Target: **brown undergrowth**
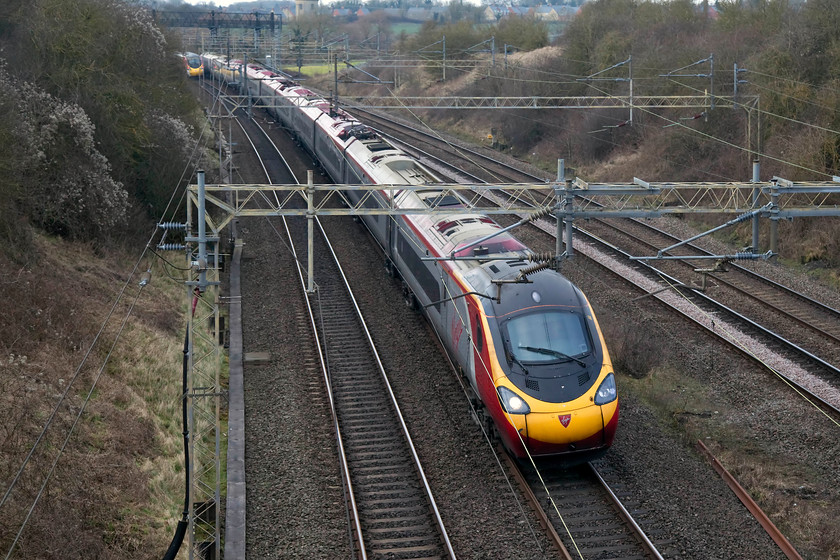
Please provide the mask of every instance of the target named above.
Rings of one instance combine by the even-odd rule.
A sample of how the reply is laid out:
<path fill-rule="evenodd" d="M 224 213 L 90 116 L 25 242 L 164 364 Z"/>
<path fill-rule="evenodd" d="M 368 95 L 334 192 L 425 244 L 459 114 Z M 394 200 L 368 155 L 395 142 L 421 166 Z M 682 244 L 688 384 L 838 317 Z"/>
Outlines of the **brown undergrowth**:
<path fill-rule="evenodd" d="M 171 539 L 183 494 L 180 415 L 182 327 L 178 284 L 167 279 L 158 268 L 151 284 L 140 290 L 139 272 L 132 277 L 133 257 L 121 248 L 107 249 L 35 235 L 32 258 L 22 266 L 0 254 L 0 426 L 0 477 L 3 494 L 9 493 L 0 510 L 0 544 L 5 555 L 17 538 L 13 558 L 117 558 L 124 559 L 161 557 Z"/>

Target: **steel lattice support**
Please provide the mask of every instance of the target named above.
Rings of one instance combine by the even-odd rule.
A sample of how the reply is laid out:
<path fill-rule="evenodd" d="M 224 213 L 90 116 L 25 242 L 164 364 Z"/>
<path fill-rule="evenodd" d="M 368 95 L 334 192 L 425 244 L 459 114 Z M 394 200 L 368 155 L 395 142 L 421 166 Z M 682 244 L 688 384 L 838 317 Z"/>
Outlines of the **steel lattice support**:
<path fill-rule="evenodd" d="M 220 340 L 218 235 L 206 236 L 206 217 L 202 192 L 189 194 L 187 209 L 187 241 L 191 243 L 191 249 L 187 253 L 192 278 L 187 283 L 189 343 L 188 375 L 188 411 L 190 436 L 188 473 L 190 478 L 189 541 L 189 558 L 221 558 L 220 520 L 221 486 L 221 437 L 220 418 L 222 393 L 220 379 L 222 353 Z M 197 235 L 193 230 L 193 207 L 197 208 L 196 217 Z M 199 172 L 199 186 L 203 188 L 203 172 Z"/>
<path fill-rule="evenodd" d="M 840 194 L 840 176 L 831 181 L 792 182 L 778 177 L 770 181 L 740 182 L 649 182 L 636 178 L 633 183 L 589 183 L 579 178 L 561 183 L 483 184 L 462 184 L 440 183 L 425 185 L 271 185 L 247 184 L 206 185 L 206 202 L 223 211 L 219 222 L 206 221 L 213 231 L 221 231 L 233 218 L 251 216 L 306 216 L 309 210 L 290 204 L 292 200 L 307 202 L 307 189 L 313 189 L 320 195 L 312 210 L 317 215 L 338 215 L 451 214 L 452 210 L 446 207 L 410 208 L 397 208 L 394 202 L 401 191 L 435 189 L 443 192 L 443 196 L 455 194 L 465 202 L 462 211 L 489 215 L 502 214 L 532 214 L 547 208 L 573 218 L 653 218 L 671 214 L 738 214 L 770 203 L 773 207 L 764 216 L 773 219 L 840 215 L 840 210 L 830 196 Z M 482 194 L 503 189 L 508 196 L 495 208 L 483 207 L 479 204 Z M 386 193 L 385 200 L 392 204 L 384 207 L 368 205 L 374 192 Z M 350 191 L 364 194 L 354 203 L 345 194 Z M 571 196 L 575 202 L 572 206 L 566 203 Z M 189 190 L 196 193 L 196 185 L 191 185 Z M 252 203 L 259 200 L 259 208 Z"/>

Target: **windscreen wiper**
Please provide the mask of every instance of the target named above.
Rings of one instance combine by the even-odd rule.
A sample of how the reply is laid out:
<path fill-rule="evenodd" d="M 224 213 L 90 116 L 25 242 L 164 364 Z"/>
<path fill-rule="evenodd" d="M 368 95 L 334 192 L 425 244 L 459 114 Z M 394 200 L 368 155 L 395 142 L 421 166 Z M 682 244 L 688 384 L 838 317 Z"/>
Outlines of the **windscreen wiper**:
<path fill-rule="evenodd" d="M 529 375 L 529 371 L 527 369 L 516 357 L 512 352 L 508 352 L 508 357 L 510 362 L 517 364 L 523 371 L 525 375 Z"/>
<path fill-rule="evenodd" d="M 543 354 L 550 355 L 566 361 L 574 361 L 578 363 L 581 367 L 586 367 L 586 363 L 580 359 L 552 349 L 538 347 L 524 346 L 520 346 L 518 347 L 528 351 Z"/>

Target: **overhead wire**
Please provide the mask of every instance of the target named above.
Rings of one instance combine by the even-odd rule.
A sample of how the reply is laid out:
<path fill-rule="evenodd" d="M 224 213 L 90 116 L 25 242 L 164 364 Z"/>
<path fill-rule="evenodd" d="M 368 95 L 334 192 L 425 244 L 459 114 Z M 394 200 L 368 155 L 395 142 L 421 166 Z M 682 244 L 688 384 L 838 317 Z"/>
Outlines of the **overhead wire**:
<path fill-rule="evenodd" d="M 762 114 L 770 116 L 782 120 L 831 133 L 833 134 L 840 135 L 840 131 L 792 118 L 781 115 L 757 107 L 752 109 Z M 805 103 L 809 103 L 808 101 L 776 91 L 770 90 L 779 95 L 783 95 Z M 696 91 L 700 91 L 697 88 L 677 82 L 682 86 Z M 770 89 L 759 85 L 750 83 L 760 89 Z M 818 107 L 830 110 L 831 109 L 813 104 Z"/>
<path fill-rule="evenodd" d="M 828 112 L 835 113 L 840 112 L 837 108 L 829 107 L 801 97 L 788 93 L 776 90 L 764 85 L 754 82 L 749 82 L 749 85 L 776 95 L 792 99 L 798 102 L 803 103 Z M 839 133 L 839 132 L 831 130 L 831 132 Z"/>
<path fill-rule="evenodd" d="M 757 152 L 715 136 L 690 127 L 677 120 L 669 119 L 647 108 L 633 105 L 633 107 L 664 121 L 669 122 L 668 126 L 677 126 L 685 130 L 704 137 L 715 142 L 720 143 L 739 150 L 757 154 L 770 160 L 816 174 L 830 176 L 827 172 L 821 171 L 777 157 L 765 152 Z M 763 109 L 755 108 L 759 113 L 833 134 L 840 134 L 840 131 L 779 115 Z M 603 95 L 617 99 L 621 97 L 613 94 L 588 82 L 587 85 Z M 700 89 L 670 78 L 669 81 L 678 85 L 695 91 L 699 93 L 708 93 Z M 492 75 L 491 78 L 507 81 L 520 81 L 521 79 L 497 75 Z M 657 76 L 646 78 L 634 78 L 634 81 L 645 80 L 656 80 Z M 474 69 L 467 70 L 459 68 L 452 69 L 462 73 L 472 72 Z M 556 85 L 569 82 L 541 82 Z M 818 107 L 830 110 L 830 108 L 811 103 Z M 428 129 L 433 130 L 428 124 L 423 123 Z M 422 122 L 417 115 L 413 114 L 418 121 Z M 392 96 L 397 97 L 395 93 L 389 90 Z M 805 84 L 794 80 L 788 80 L 796 83 Z M 757 73 L 767 77 L 774 77 L 769 75 Z M 435 58 L 433 62 L 440 62 Z M 807 100 L 800 100 L 807 103 Z M 572 76 L 567 74 L 563 76 Z"/>
<path fill-rule="evenodd" d="M 648 108 L 634 105 L 633 108 L 637 109 L 643 112 L 666 122 L 671 126 L 675 126 L 707 139 L 737 150 L 758 155 L 767 159 L 792 167 L 813 173 L 817 175 L 822 175 L 830 177 L 830 174 L 774 156 L 768 153 L 750 149 L 741 145 L 734 143 L 688 126 L 683 123 L 664 116 Z M 590 84 L 591 88 L 598 89 L 594 86 Z M 605 90 L 601 90 L 603 93 L 608 94 Z"/>
<path fill-rule="evenodd" d="M 458 150 L 456 147 L 441 137 L 438 132 L 409 108 L 403 104 L 399 97 L 389 88 L 389 93 L 419 122 L 433 134 L 450 145 L 453 149 Z M 543 121 L 538 121 L 529 117 L 517 113 L 514 115 L 517 119 L 526 120 L 533 122 L 537 122 L 544 126 L 549 126 L 561 129 L 578 136 L 585 137 L 586 133 L 570 131 L 564 127 Z M 717 176 L 730 180 L 732 179 L 707 170 L 692 168 L 696 171 L 709 175 Z M 603 138 L 597 137 L 598 142 L 613 144 L 611 145 L 618 146 L 621 144 Z M 607 97 L 620 98 L 604 90 L 598 90 Z M 510 109 L 499 109 L 505 112 L 512 113 L 518 109 L 512 108 Z M 474 162 L 472 162 L 489 173 L 491 172 Z M 621 121 L 612 117 L 604 117 L 615 120 L 616 123 Z M 651 125 L 642 124 L 642 126 L 647 127 Z M 685 166 L 676 161 L 675 164 Z M 499 79 L 510 79 L 505 77 Z"/>
<path fill-rule="evenodd" d="M 719 330 L 726 336 L 720 336 L 750 356 L 766 368 L 786 385 L 793 389 L 796 394 L 815 409 L 833 424 L 840 429 L 840 422 L 832 416 L 815 402 L 811 400 L 808 396 L 787 377 L 748 347 L 738 338 L 732 330 L 722 327 L 720 321 L 716 321 L 709 311 L 703 309 L 696 303 L 689 298 L 661 272 L 657 271 L 664 283 L 669 287 L 691 307 L 697 312 L 708 320 L 715 331 Z"/>

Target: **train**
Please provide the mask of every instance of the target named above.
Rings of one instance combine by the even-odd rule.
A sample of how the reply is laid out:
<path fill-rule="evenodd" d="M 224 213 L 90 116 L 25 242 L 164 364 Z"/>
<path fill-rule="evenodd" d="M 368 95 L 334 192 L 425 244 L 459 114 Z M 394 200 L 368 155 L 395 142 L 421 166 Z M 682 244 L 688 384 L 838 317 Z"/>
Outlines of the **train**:
<path fill-rule="evenodd" d="M 188 52 L 178 54 L 184 65 L 186 73 L 188 77 L 197 77 L 203 75 L 204 73 L 203 61 L 201 56 L 195 53 Z"/>
<path fill-rule="evenodd" d="M 434 186 L 442 181 L 432 170 L 388 141 L 370 127 L 284 74 L 259 65 L 204 53 L 204 68 L 221 79 L 233 80 L 294 135 L 336 183 L 355 185 L 422 185 L 417 189 L 358 190 L 347 193 L 353 203 L 369 207 L 437 208 L 440 214 L 365 215 L 360 216 L 385 255 L 385 268 L 401 281 L 406 301 L 425 315 L 440 337 L 446 349 L 468 381 L 476 419 L 501 441 L 507 451 L 519 460 L 544 457 L 573 464 L 601 457 L 614 442 L 619 416 L 619 403 L 614 372 L 601 328 L 583 291 L 552 267 L 532 263 L 534 252 L 486 215 L 466 211 L 464 199 Z"/>

